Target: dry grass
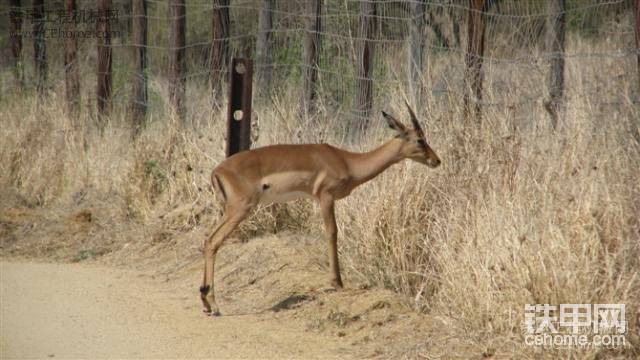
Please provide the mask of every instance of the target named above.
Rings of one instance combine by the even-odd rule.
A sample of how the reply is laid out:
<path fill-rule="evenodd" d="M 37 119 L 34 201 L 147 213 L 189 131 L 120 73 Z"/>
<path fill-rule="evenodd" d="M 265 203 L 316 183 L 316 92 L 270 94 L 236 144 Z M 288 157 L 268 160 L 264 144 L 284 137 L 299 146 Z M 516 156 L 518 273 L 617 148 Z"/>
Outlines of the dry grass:
<path fill-rule="evenodd" d="M 412 162 L 397 165 L 338 204 L 342 263 L 352 275 L 369 283 L 394 289 L 415 299 L 414 306 L 434 318 L 447 320 L 441 335 L 480 349 L 495 346 L 501 351 L 534 353 L 534 348 L 519 348 L 524 303 L 627 303 L 628 341 L 638 347 L 637 311 L 640 305 L 640 147 L 637 140 L 639 107 L 618 93 L 610 99 L 579 96 L 593 91 L 589 79 L 598 78 L 597 70 L 569 63 L 569 98 L 564 126 L 554 132 L 540 103 L 487 108 L 483 125 L 463 124 L 458 99 L 431 99 L 426 129 L 432 146 L 443 160 L 443 166 L 433 171 Z M 114 228 L 114 237 L 101 246 L 100 253 L 121 248 L 131 238 L 121 231 L 151 224 L 167 233 L 184 232 L 215 221 L 219 212 L 208 181 L 210 169 L 223 158 L 223 113 L 210 114 L 206 91 L 189 90 L 192 127 L 181 128 L 169 114 L 153 121 L 134 142 L 120 115 L 116 114 L 101 135 L 92 129 L 76 133 L 64 113 L 60 94 L 54 94 L 40 107 L 31 96 L 4 97 L 1 107 L 0 178 L 3 213 L 12 207 L 45 208 L 62 217 L 88 208 L 103 234 Z M 341 136 L 328 130 L 340 128 L 341 118 L 323 114 L 319 120 L 326 128 L 298 129 L 294 105 L 285 105 L 284 95 L 271 104 L 256 108 L 258 144 L 328 141 L 340 146 Z M 260 211 L 242 226 L 243 237 L 284 229 L 319 232 L 321 225 L 312 203 L 301 202 L 271 211 Z M 364 142 L 353 147 L 366 150 L 390 136 L 379 122 Z M 401 90 L 391 89 L 389 111 L 403 114 Z M 75 248 L 69 243 L 68 260 L 91 243 L 90 230 Z M 545 83 L 542 73 L 523 78 L 523 86 Z M 623 63 L 618 70 L 632 80 L 631 66 Z M 162 95 L 164 84 L 153 83 L 154 89 Z M 156 232 L 152 241 L 162 241 L 162 234 Z M 595 354 L 594 350 L 579 350 L 578 354 Z M 15 253 L 30 254 L 27 247 Z"/>

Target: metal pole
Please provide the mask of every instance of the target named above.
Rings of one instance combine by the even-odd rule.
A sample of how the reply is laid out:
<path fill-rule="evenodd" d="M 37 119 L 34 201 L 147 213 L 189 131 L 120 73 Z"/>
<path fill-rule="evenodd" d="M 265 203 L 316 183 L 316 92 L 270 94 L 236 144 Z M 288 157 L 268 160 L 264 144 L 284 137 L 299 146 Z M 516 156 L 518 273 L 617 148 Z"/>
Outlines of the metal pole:
<path fill-rule="evenodd" d="M 226 153 L 227 157 L 231 156 L 236 153 L 249 149 L 251 145 L 250 135 L 251 127 L 252 80 L 252 60 L 243 58 L 233 58 L 231 62 L 230 73 L 230 80 L 229 101 L 227 121 L 227 136 Z"/>

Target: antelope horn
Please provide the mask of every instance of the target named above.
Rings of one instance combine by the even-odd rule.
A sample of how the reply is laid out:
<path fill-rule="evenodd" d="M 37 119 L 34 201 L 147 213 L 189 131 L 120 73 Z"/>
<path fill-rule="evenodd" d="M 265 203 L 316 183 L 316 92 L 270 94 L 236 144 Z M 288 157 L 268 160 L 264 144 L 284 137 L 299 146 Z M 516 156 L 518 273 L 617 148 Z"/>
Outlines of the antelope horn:
<path fill-rule="evenodd" d="M 416 116 L 414 112 L 410 106 L 407 100 L 405 100 L 405 103 L 410 114 L 411 120 L 412 124 L 413 122 L 414 129 L 419 131 L 422 133 L 423 131 Z"/>

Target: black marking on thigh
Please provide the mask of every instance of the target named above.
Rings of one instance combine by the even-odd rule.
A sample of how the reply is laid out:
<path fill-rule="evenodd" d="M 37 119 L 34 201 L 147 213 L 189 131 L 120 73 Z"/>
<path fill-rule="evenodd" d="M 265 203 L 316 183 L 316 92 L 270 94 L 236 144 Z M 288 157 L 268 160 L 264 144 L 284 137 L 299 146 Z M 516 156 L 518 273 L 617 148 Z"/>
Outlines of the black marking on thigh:
<path fill-rule="evenodd" d="M 214 174 L 214 178 L 217 183 L 218 187 L 219 188 L 222 195 L 225 201 L 227 200 L 227 195 L 221 181 L 220 180 L 217 175 Z"/>
<path fill-rule="evenodd" d="M 199 289 L 201 294 L 206 295 L 207 295 L 210 289 L 210 285 L 202 285 Z"/>
<path fill-rule="evenodd" d="M 262 185 L 262 190 L 265 191 L 270 188 L 270 184 L 265 183 L 265 184 Z"/>

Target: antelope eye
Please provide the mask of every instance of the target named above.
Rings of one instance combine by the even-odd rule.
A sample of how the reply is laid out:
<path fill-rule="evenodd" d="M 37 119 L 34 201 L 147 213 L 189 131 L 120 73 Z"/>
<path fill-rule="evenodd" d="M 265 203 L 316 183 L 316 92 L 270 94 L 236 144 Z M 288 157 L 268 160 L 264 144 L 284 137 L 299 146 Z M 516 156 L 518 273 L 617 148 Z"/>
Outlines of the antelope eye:
<path fill-rule="evenodd" d="M 419 139 L 416 141 L 418 145 L 422 146 L 426 146 L 426 144 L 425 140 L 421 139 Z"/>

